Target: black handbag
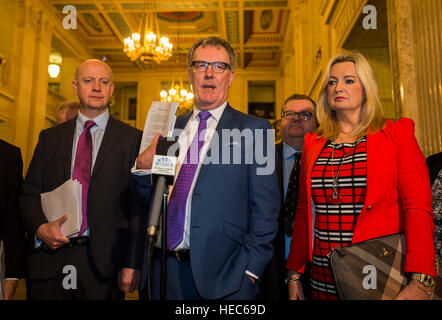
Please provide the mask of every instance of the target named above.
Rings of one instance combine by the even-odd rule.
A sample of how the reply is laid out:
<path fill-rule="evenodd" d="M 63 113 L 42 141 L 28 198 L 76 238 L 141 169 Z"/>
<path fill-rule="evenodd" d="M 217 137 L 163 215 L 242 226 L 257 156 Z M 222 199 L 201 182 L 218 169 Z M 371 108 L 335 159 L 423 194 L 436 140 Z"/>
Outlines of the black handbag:
<path fill-rule="evenodd" d="M 336 247 L 329 254 L 331 272 L 333 276 L 340 299 L 345 300 L 386 300 L 395 299 L 396 295 L 410 282 L 410 277 L 403 272 L 405 259 L 405 235 L 401 233 L 391 235 L 373 239 L 354 244 L 344 247 Z M 442 296 L 442 282 L 436 279 L 432 299 L 435 300 L 440 300 Z M 438 279 L 442 276 L 438 261 L 437 266 Z"/>

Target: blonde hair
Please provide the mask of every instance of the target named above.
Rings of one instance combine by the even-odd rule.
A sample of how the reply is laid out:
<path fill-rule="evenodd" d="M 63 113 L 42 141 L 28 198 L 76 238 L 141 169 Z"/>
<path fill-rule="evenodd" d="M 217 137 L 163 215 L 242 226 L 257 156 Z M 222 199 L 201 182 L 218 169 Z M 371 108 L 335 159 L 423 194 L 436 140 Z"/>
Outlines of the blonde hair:
<path fill-rule="evenodd" d="M 324 76 L 321 83 L 319 100 L 316 110 L 317 119 L 319 123 L 318 132 L 319 137 L 331 140 L 336 139 L 339 133 L 339 127 L 336 113 L 328 103 L 327 90 L 331 68 L 336 64 L 344 62 L 353 62 L 363 88 L 363 95 L 362 114 L 360 123 L 351 134 L 358 140 L 368 133 L 374 133 L 382 129 L 385 121 L 383 115 L 383 111 L 378 93 L 378 88 L 375 73 L 366 59 L 361 53 L 351 53 L 349 54 L 337 54 L 330 59 Z"/>

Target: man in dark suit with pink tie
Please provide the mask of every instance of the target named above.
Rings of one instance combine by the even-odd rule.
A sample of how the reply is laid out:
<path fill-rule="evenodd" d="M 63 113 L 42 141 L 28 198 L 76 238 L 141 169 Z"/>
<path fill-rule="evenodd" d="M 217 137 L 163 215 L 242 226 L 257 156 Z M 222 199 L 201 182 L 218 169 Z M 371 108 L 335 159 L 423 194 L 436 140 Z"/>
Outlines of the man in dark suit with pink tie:
<path fill-rule="evenodd" d="M 141 138 L 141 132 L 110 116 L 107 104 L 114 91 L 111 68 L 102 61 L 92 59 L 81 63 L 77 69 L 73 88 L 80 101 L 80 110 L 77 117 L 62 124 L 42 131 L 23 185 L 23 194 L 20 202 L 23 220 L 32 249 L 29 254 L 28 261 L 29 283 L 29 295 L 31 299 L 116 299 L 124 297 L 122 293 L 138 289 L 142 261 L 146 215 L 145 211 L 133 201 L 128 188 L 130 171 L 138 154 Z M 77 180 L 82 184 L 83 198 L 82 208 L 83 224 L 77 237 L 68 239 L 61 232 L 60 227 L 70 213 L 52 222 L 47 221 L 41 207 L 40 194 L 55 189 L 71 178 Z"/>

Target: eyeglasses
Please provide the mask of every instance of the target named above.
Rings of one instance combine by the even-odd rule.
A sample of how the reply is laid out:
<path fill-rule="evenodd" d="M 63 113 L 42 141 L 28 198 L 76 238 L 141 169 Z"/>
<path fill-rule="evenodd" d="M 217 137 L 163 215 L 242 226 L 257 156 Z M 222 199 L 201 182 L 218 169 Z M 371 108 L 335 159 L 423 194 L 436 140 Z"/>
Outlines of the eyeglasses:
<path fill-rule="evenodd" d="M 313 114 L 312 113 L 307 111 L 299 112 L 286 111 L 282 113 L 282 117 L 287 120 L 291 120 L 292 121 L 298 119 L 305 121 L 310 120 L 313 116 Z"/>
<path fill-rule="evenodd" d="M 213 66 L 212 67 L 213 72 L 218 73 L 222 73 L 231 68 L 230 65 L 224 62 L 214 61 L 216 62 L 197 61 L 193 61 L 191 64 L 191 69 L 197 72 L 203 72 L 207 71 L 209 65 Z"/>

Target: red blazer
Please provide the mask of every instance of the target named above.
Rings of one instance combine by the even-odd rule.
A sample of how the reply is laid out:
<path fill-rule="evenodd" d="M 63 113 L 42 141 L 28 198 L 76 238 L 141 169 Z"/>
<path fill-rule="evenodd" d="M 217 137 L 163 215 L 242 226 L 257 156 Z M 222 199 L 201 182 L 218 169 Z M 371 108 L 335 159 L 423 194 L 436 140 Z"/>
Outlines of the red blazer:
<path fill-rule="evenodd" d="M 432 207 L 432 194 L 425 159 L 414 136 L 414 122 L 406 117 L 396 121 L 388 120 L 385 128 L 374 134 L 367 135 L 367 190 L 365 203 L 355 226 L 352 244 L 370 239 L 400 232 L 405 232 L 406 238 L 406 249 L 405 272 L 417 272 L 436 276 L 435 265 L 434 230 Z M 312 262 L 312 230 L 311 171 L 326 142 L 324 138 L 318 139 L 317 134 L 307 133 L 304 139 L 304 150 L 301 162 L 301 169 L 300 192 L 289 256 L 286 268 L 303 273 L 306 262 Z"/>

